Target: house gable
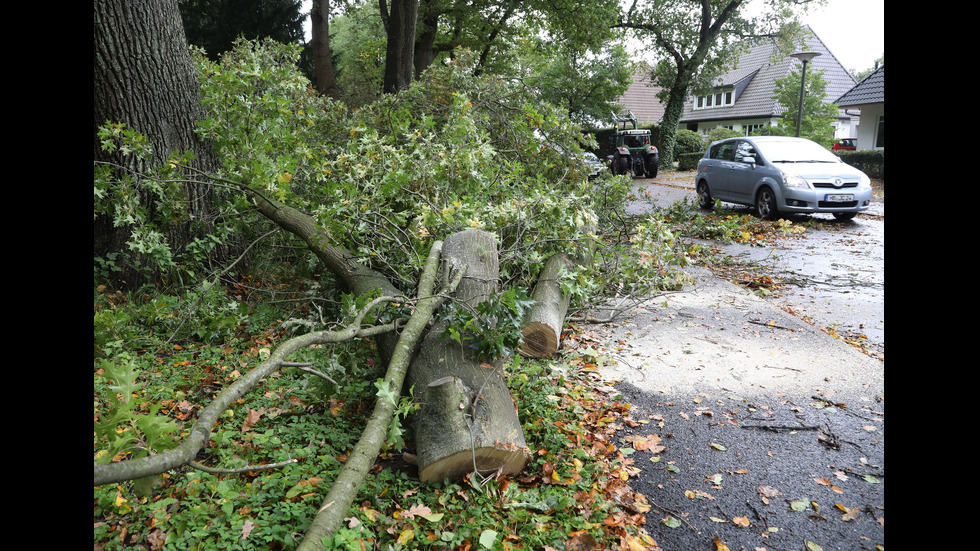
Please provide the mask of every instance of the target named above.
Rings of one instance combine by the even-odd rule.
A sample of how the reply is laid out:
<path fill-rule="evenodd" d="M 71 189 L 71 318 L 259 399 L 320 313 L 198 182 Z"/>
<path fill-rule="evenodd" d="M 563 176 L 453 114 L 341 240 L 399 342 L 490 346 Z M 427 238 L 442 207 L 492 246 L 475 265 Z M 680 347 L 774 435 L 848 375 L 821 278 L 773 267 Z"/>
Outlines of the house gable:
<path fill-rule="evenodd" d="M 882 65 L 859 83 L 839 97 L 835 102 L 841 107 L 848 111 L 859 110 L 863 123 L 857 126 L 855 134 L 858 149 L 867 149 L 884 150 L 884 66 Z"/>
<path fill-rule="evenodd" d="M 883 65 L 874 71 L 859 83 L 839 97 L 835 102 L 841 107 L 859 107 L 857 106 L 879 103 L 884 103 L 884 67 Z"/>
<path fill-rule="evenodd" d="M 740 57 L 735 69 L 719 77 L 716 81 L 716 91 L 725 89 L 738 90 L 738 84 L 742 85 L 741 91 L 735 94 L 734 101 L 717 106 L 714 102 L 710 108 L 698 105 L 698 97 L 691 96 L 680 119 L 680 125 L 693 129 L 708 129 L 737 122 L 747 125 L 774 124 L 786 109 L 774 99 L 775 81 L 785 77 L 802 62 L 789 56 L 789 52 L 778 52 L 775 44 L 770 41 L 758 43 Z M 808 63 L 808 70 L 824 71 L 824 78 L 827 82 L 825 101 L 831 102 L 856 84 L 854 79 L 815 34 L 807 38 L 804 49 L 822 54 Z"/>

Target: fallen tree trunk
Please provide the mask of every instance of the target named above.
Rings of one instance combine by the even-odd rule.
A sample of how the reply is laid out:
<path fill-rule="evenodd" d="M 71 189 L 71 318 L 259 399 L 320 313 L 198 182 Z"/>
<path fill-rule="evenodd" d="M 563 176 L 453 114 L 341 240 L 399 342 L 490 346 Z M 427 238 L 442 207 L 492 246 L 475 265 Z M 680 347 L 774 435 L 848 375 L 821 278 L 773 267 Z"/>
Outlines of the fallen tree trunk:
<path fill-rule="evenodd" d="M 558 253 L 550 257 L 544 265 L 530 297 L 535 301 L 527 314 L 522 332 L 522 340 L 519 352 L 524 356 L 536 358 L 548 357 L 555 353 L 559 347 L 561 331 L 570 301 L 570 295 L 561 291 L 560 278 L 561 270 L 571 270 L 575 264 L 569 256 L 563 253 Z"/>
<path fill-rule="evenodd" d="M 501 364 L 493 365 L 480 362 L 472 348 L 442 335 L 448 323 L 440 321 L 429 331 L 409 369 L 408 382 L 419 408 L 414 417 L 414 434 L 420 479 L 424 481 L 441 481 L 445 478 L 457 479 L 469 472 L 514 474 L 523 469 L 529 455 L 515 404 L 508 389 Z M 490 234 L 479 230 L 468 230 L 448 237 L 443 244 L 443 278 L 451 277 L 465 269 L 466 274 L 455 291 L 454 300 L 472 308 L 489 297 L 498 284 L 497 240 Z"/>
<path fill-rule="evenodd" d="M 584 233 L 588 238 L 579 242 L 574 255 L 557 253 L 548 258 L 539 275 L 531 296 L 534 302 L 525 318 L 522 330 L 522 342 L 518 352 L 527 357 L 538 358 L 548 357 L 555 353 L 560 345 L 560 336 L 570 301 L 570 295 L 563 292 L 561 286 L 561 271 L 573 271 L 576 267 L 590 265 L 594 260 L 597 243 L 594 237 L 596 227 L 590 224 L 584 227 Z"/>

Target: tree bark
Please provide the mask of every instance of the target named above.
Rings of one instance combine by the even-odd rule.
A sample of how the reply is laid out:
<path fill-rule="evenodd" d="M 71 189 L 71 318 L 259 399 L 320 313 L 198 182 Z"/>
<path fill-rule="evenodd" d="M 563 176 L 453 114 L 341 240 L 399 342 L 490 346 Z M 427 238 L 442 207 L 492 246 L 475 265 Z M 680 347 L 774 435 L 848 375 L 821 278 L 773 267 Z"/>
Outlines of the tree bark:
<path fill-rule="evenodd" d="M 189 52 L 176 0 L 150 0 L 139 2 L 120 0 L 96 0 L 94 7 L 94 159 L 98 162 L 114 163 L 134 172 L 162 164 L 172 152 L 194 152 L 197 168 L 207 172 L 217 167 L 217 161 L 208 143 L 200 142 L 195 133 L 196 121 L 204 117 L 197 74 Z M 106 121 L 123 123 L 147 137 L 152 145 L 153 157 L 138 165 L 120 155 L 102 152 L 95 130 Z M 94 251 L 97 256 L 124 250 L 132 227 L 114 227 L 111 215 L 102 215 L 95 219 Z M 185 184 L 189 213 L 199 221 L 198 234 L 209 232 L 214 213 L 209 212 L 214 193 L 209 186 Z M 168 240 L 173 250 L 180 250 L 193 238 L 190 221 L 186 220 L 170 225 Z M 122 275 L 129 287 L 134 287 L 145 281 L 139 270 Z M 152 211 L 155 200 L 148 195 L 143 203 Z"/>
<path fill-rule="evenodd" d="M 386 0 L 379 0 L 379 6 L 387 36 L 387 45 L 383 89 L 383 93 L 396 93 L 409 87 L 413 79 L 414 51 L 419 4 L 419 0 L 390 0 L 390 12 Z"/>
<path fill-rule="evenodd" d="M 444 13 L 435 7 L 433 0 L 421 0 L 417 20 L 417 35 L 413 53 L 414 58 L 413 62 L 415 75 L 420 75 L 434 62 L 436 54 L 435 48 L 435 41 L 438 33 L 439 19 Z"/>
<path fill-rule="evenodd" d="M 523 469 L 529 455 L 517 411 L 503 375 L 502 361 L 492 365 L 480 362 L 471 348 L 442 335 L 447 323 L 443 321 L 434 325 L 422 342 L 420 349 L 409 370 L 408 383 L 420 408 L 414 416 L 414 434 L 420 479 L 428 482 L 459 478 L 470 472 L 484 473 L 498 471 L 504 474 L 514 474 Z M 497 285 L 498 273 L 497 244 L 492 234 L 478 230 L 468 230 L 446 238 L 443 248 L 443 278 L 449 277 L 465 269 L 466 274 L 456 291 L 453 299 L 472 308 L 488 298 Z"/>
<path fill-rule="evenodd" d="M 560 276 L 562 270 L 571 270 L 576 264 L 567 254 L 559 253 L 549 258 L 542 269 L 531 295 L 535 302 L 529 311 L 522 329 L 522 342 L 519 352 L 526 357 L 541 358 L 550 356 L 556 352 L 560 343 L 560 335 L 571 297 L 561 291 Z"/>
<path fill-rule="evenodd" d="M 333 65 L 329 34 L 330 0 L 314 0 L 311 12 L 311 26 L 314 66 L 318 91 L 323 95 L 335 99 L 340 99 L 340 92 L 337 86 Z"/>

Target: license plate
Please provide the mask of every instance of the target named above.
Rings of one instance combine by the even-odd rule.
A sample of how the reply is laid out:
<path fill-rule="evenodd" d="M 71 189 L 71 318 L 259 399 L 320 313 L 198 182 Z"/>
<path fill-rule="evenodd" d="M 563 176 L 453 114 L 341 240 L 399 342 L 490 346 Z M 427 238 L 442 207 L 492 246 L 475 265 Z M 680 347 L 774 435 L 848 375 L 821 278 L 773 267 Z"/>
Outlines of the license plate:
<path fill-rule="evenodd" d="M 826 202 L 848 202 L 853 201 L 853 195 L 849 194 L 828 194 L 824 197 Z"/>

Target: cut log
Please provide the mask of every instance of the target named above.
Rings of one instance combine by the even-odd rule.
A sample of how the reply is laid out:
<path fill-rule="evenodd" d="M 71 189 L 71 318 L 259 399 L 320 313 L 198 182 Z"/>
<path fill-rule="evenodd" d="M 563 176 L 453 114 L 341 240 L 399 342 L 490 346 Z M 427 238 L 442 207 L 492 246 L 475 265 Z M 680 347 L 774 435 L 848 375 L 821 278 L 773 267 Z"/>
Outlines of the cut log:
<path fill-rule="evenodd" d="M 522 342 L 518 352 L 527 357 L 542 358 L 554 354 L 558 349 L 563 322 L 569 306 L 570 296 L 562 292 L 560 281 L 561 270 L 570 271 L 576 264 L 567 254 L 558 253 L 548 259 L 542 269 L 531 295 L 535 303 L 529 310 L 522 329 Z"/>
<path fill-rule="evenodd" d="M 515 474 L 522 470 L 529 456 L 517 410 L 503 375 L 502 360 L 495 365 L 480 362 L 470 347 L 442 335 L 446 326 L 443 320 L 430 329 L 409 369 L 408 382 L 420 409 L 414 414 L 414 433 L 420 480 L 429 482 L 460 478 L 469 472 Z M 474 307 L 490 296 L 498 281 L 497 243 L 492 234 L 479 230 L 467 230 L 448 237 L 443 244 L 443 278 L 449 278 L 465 267 L 465 275 L 455 291 L 454 300 Z"/>

